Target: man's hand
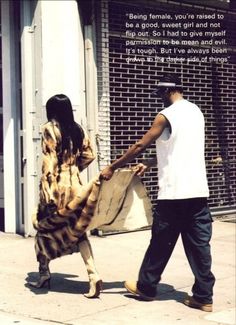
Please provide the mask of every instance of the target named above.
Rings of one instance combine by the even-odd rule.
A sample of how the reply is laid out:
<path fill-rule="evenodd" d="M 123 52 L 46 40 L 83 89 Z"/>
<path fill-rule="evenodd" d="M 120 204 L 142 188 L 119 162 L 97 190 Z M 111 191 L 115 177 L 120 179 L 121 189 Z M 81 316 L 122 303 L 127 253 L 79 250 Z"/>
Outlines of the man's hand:
<path fill-rule="evenodd" d="M 105 180 L 110 180 L 112 178 L 114 171 L 111 167 L 112 166 L 108 166 L 104 168 L 100 173 L 100 178 L 104 179 Z"/>
<path fill-rule="evenodd" d="M 133 169 L 136 173 L 138 176 L 143 176 L 146 171 L 150 167 L 142 163 L 139 163 L 137 166 L 133 167 Z"/>

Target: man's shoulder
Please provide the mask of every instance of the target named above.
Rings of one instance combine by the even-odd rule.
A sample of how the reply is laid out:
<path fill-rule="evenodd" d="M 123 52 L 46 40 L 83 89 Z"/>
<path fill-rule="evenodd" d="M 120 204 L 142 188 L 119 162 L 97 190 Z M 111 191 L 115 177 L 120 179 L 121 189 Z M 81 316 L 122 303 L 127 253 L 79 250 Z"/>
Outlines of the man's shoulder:
<path fill-rule="evenodd" d="M 161 114 L 165 115 L 170 113 L 171 114 L 173 112 L 175 112 L 175 109 L 177 105 L 176 106 L 176 102 L 170 105 L 171 106 L 166 107 L 159 112 L 159 114 Z"/>
<path fill-rule="evenodd" d="M 186 110 L 192 110 L 190 109 L 197 111 L 201 112 L 201 111 L 198 105 L 186 99 L 181 99 L 183 100 L 177 101 L 167 108 L 168 109 L 171 111 L 177 108 L 179 112 L 182 108 L 183 112 Z"/>

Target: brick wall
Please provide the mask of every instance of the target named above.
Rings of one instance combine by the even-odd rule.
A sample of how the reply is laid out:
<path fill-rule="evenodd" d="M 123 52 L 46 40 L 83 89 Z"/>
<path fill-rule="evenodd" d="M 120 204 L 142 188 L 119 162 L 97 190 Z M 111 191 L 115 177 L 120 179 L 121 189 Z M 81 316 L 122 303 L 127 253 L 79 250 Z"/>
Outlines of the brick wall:
<path fill-rule="evenodd" d="M 127 55 L 125 51 L 125 21 L 127 12 L 140 12 L 140 6 L 135 6 L 134 2 L 109 0 L 107 10 L 104 14 L 102 21 L 108 23 L 109 33 L 109 77 L 109 112 L 111 160 L 116 159 L 132 144 L 142 136 L 150 127 L 155 116 L 163 107 L 161 101 L 150 94 L 155 87 L 158 79 L 164 72 L 171 72 L 178 73 L 183 82 L 185 98 L 196 103 L 201 109 L 205 116 L 206 122 L 206 161 L 210 192 L 210 198 L 209 203 L 212 208 L 229 208 L 235 205 L 236 185 L 236 172 L 235 168 L 236 158 L 235 150 L 236 146 L 236 118 L 233 103 L 235 96 L 235 59 L 233 55 L 230 63 L 219 64 L 215 63 L 196 63 L 192 62 L 176 63 L 142 62 L 142 55 L 137 56 L 141 62 L 127 62 Z M 157 199 L 157 171 L 154 167 L 143 179 L 147 189 L 153 202 Z M 178 12 L 182 10 L 178 5 L 162 4 L 153 6 L 149 0 L 149 7 L 145 6 L 147 2 L 143 1 L 142 13 L 152 11 L 153 13 Z M 227 27 L 233 26 L 235 22 L 235 15 L 224 13 L 226 17 Z M 155 156 L 155 146 L 153 145 L 143 155 L 143 159 Z M 235 35 L 229 35 L 229 40 L 236 39 Z M 194 8 L 187 9 L 194 12 Z M 236 29 L 232 28 L 232 33 Z"/>

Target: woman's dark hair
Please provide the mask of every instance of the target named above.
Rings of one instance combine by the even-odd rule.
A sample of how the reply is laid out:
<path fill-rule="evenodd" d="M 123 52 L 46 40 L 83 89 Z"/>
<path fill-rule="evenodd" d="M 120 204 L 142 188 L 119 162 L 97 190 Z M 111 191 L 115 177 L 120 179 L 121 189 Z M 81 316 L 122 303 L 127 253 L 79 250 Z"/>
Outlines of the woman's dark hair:
<path fill-rule="evenodd" d="M 46 106 L 47 118 L 49 122 L 55 120 L 59 125 L 61 131 L 62 137 L 62 152 L 66 149 L 70 151 L 71 149 L 71 140 L 73 145 L 72 151 L 75 154 L 79 148 L 81 152 L 84 135 L 84 133 L 81 127 L 74 120 L 73 112 L 71 102 L 67 96 L 63 94 L 58 94 L 53 96 L 47 101 Z"/>

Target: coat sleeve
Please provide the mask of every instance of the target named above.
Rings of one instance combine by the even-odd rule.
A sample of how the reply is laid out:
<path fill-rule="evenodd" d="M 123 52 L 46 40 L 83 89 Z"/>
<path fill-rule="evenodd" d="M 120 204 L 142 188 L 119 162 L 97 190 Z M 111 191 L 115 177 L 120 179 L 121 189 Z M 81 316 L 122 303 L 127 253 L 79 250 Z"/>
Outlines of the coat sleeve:
<path fill-rule="evenodd" d="M 42 128 L 42 174 L 40 186 L 40 201 L 45 203 L 49 203 L 51 201 L 56 202 L 57 187 L 57 183 L 56 179 L 58 175 L 58 167 L 57 150 L 59 150 L 61 142 L 61 135 L 59 130 L 55 124 L 51 123 L 46 123 Z"/>
<path fill-rule="evenodd" d="M 84 138 L 82 148 L 82 150 L 78 159 L 78 161 L 77 163 L 80 171 L 84 170 L 95 158 L 92 147 L 91 146 L 91 142 L 85 130 L 84 131 Z"/>

